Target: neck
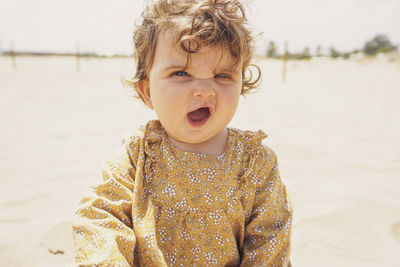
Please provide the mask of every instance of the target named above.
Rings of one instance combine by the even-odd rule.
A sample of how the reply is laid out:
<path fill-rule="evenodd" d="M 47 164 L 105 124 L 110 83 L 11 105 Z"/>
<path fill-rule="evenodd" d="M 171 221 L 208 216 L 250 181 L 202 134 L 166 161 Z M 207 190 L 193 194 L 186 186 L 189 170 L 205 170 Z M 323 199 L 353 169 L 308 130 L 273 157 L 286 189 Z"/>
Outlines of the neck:
<path fill-rule="evenodd" d="M 226 129 L 223 130 L 215 136 L 203 142 L 194 144 L 192 143 L 186 143 L 180 142 L 171 138 L 172 137 L 168 136 L 172 143 L 177 147 L 183 151 L 190 152 L 192 152 L 204 154 L 211 156 L 218 156 L 224 153 L 225 151 L 228 140 L 228 129 L 224 128 Z"/>

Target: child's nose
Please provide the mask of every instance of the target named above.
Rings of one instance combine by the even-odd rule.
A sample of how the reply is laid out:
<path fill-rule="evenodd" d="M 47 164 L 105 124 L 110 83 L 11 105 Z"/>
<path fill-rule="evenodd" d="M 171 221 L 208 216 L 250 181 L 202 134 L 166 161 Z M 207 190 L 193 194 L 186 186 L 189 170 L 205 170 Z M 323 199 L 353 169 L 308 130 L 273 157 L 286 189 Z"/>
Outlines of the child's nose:
<path fill-rule="evenodd" d="M 197 79 L 195 82 L 194 91 L 194 95 L 198 97 L 203 97 L 207 98 L 208 97 L 215 96 L 215 91 L 213 87 L 212 83 L 213 82 L 208 79 Z"/>

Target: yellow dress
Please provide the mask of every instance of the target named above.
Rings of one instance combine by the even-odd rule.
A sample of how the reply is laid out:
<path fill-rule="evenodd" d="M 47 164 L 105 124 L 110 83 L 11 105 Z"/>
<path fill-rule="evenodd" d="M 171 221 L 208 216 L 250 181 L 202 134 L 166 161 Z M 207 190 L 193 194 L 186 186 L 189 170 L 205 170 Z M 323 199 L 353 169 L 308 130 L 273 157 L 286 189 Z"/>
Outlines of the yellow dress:
<path fill-rule="evenodd" d="M 287 266 L 289 262 L 292 211 L 285 187 L 279 176 L 276 155 L 272 150 L 261 143 L 266 136 L 262 131 L 254 132 L 229 128 L 229 137 L 225 153 L 216 157 L 203 154 L 182 151 L 171 143 L 159 121 L 150 121 L 141 131 L 125 140 L 121 152 L 106 163 L 103 172 L 104 181 L 92 187 L 83 198 L 75 215 L 73 229 L 76 266 Z"/>

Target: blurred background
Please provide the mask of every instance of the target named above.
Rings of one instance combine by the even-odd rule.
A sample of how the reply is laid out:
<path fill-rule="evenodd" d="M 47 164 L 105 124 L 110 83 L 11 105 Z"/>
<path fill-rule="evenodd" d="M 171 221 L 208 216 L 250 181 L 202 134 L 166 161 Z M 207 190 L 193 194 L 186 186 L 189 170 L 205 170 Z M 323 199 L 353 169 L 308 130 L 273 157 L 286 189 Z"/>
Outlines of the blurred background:
<path fill-rule="evenodd" d="M 110 56 L 117 55 L 128 55 L 132 54 L 131 34 L 145 1 L 124 0 L 112 1 L 102 0 L 64 1 L 37 0 L 33 1 L 23 0 L 1 0 L 0 21 L 0 49 L 3 53 L 14 49 L 19 52 L 48 53 L 75 53 L 78 45 L 80 53 Z M 258 40 L 257 46 L 259 54 L 264 55 L 269 42 L 275 42 L 278 52 L 282 53 L 285 41 L 289 41 L 289 47 L 292 52 L 302 52 L 306 47 L 312 55 L 329 55 L 332 48 L 343 53 L 363 49 L 365 44 L 378 35 L 384 35 L 397 47 L 400 42 L 399 19 L 400 6 L 397 0 L 348 0 L 326 1 L 310 0 L 294 1 L 286 0 L 280 1 L 250 0 L 246 3 L 250 22 L 256 34 L 263 33 Z"/>
<path fill-rule="evenodd" d="M 400 15 L 400 2 L 393 0 L 327 0 L 277 1 L 254 0 L 245 2 L 250 25 L 257 37 L 255 63 L 262 68 L 263 80 L 258 92 L 242 98 L 239 108 L 230 126 L 250 130 L 262 129 L 270 136 L 264 141 L 278 153 L 281 175 L 291 195 L 295 212 L 292 240 L 292 262 L 294 266 L 398 266 L 400 259 L 400 135 Z M 0 254 L 2 266 L 63 266 L 73 259 L 71 229 L 72 214 L 86 188 L 101 179 L 101 166 L 119 147 L 122 137 L 156 115 L 132 96 L 132 89 L 121 86 L 121 78 L 130 78 L 134 72 L 131 36 L 144 2 L 123 0 L 114 1 L 96 0 L 66 1 L 34 0 L 0 0 Z"/>

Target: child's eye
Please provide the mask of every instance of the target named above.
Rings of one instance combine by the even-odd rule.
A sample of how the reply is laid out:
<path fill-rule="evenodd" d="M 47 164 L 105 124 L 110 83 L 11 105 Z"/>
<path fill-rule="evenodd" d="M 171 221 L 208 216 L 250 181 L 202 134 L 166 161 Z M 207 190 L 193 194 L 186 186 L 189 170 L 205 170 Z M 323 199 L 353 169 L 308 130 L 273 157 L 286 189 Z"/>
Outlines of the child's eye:
<path fill-rule="evenodd" d="M 188 77 L 189 75 L 187 72 L 183 71 L 177 71 L 172 74 L 175 76 L 177 76 Z"/>
<path fill-rule="evenodd" d="M 220 79 L 229 79 L 232 77 L 228 74 L 224 73 L 219 73 L 221 74 L 217 74 L 213 77 L 215 78 Z"/>

